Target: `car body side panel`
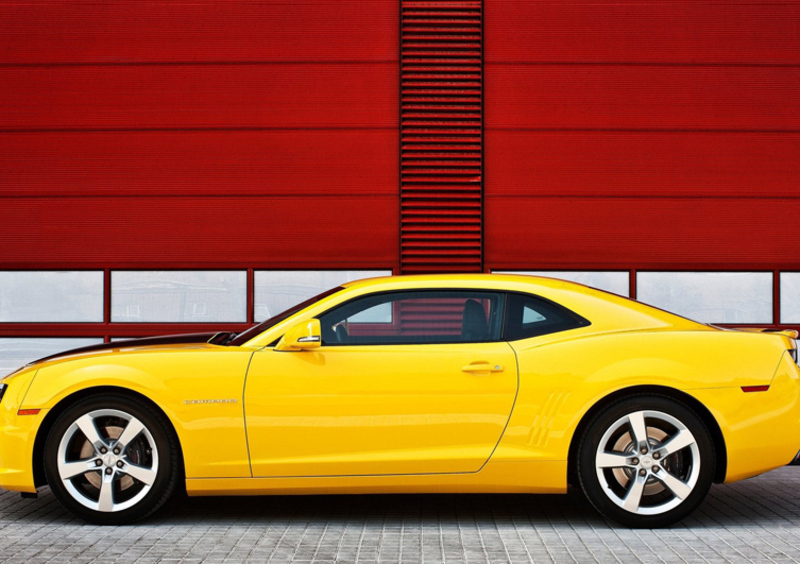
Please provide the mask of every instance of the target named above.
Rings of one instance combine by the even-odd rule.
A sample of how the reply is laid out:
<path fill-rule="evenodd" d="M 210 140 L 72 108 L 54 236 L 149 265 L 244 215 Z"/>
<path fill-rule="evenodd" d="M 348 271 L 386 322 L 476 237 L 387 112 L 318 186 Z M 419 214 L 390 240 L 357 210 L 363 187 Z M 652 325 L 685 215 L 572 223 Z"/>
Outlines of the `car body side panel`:
<path fill-rule="evenodd" d="M 739 388 L 724 388 L 693 390 L 689 392 L 709 409 L 719 423 L 726 442 L 728 457 L 728 464 L 725 482 L 731 482 L 750 477 L 787 464 L 794 458 L 800 448 L 800 371 L 787 352 L 783 356 L 768 391 L 745 393 Z"/>
<path fill-rule="evenodd" d="M 252 354 L 252 350 L 204 345 L 187 345 L 180 347 L 152 347 L 120 350 L 113 354 L 91 354 L 60 359 L 42 365 L 21 405 L 23 409 L 52 408 L 69 395 L 79 391 L 102 386 L 113 386 L 135 391 L 150 399 L 163 410 L 174 426 L 182 446 L 187 477 L 250 477 L 250 471 L 244 424 L 242 396 L 246 371 Z"/>
<path fill-rule="evenodd" d="M 511 343 L 517 351 L 520 374 L 520 387 L 516 405 L 507 429 L 493 457 L 496 461 L 535 460 L 566 460 L 574 433 L 583 416 L 599 401 L 617 391 L 638 386 L 659 386 L 684 391 L 707 389 L 731 389 L 742 395 L 741 386 L 769 384 L 785 349 L 782 341 L 774 336 L 732 332 L 650 331 L 581 336 L 588 328 Z M 739 409 L 726 394 L 704 394 L 704 402 L 713 413 Z"/>

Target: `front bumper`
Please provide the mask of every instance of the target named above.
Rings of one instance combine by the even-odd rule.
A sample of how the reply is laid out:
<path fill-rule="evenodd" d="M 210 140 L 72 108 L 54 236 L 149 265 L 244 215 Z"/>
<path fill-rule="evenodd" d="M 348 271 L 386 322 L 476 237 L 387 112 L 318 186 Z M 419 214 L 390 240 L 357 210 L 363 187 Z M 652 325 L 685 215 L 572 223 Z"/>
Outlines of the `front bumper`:
<path fill-rule="evenodd" d="M 8 490 L 32 493 L 36 491 L 33 469 L 33 452 L 37 432 L 48 411 L 44 409 L 33 415 L 18 415 L 17 410 L 36 371 L 28 373 L 19 373 L 3 381 L 8 387 L 0 404 L 0 488 Z"/>
<path fill-rule="evenodd" d="M 0 423 L 0 488 L 8 490 L 24 492 L 36 492 L 32 465 L 34 445 L 37 431 L 48 410 L 41 410 L 37 415 L 17 416 L 15 412 L 12 418 L 7 417 L 3 408 Z"/>

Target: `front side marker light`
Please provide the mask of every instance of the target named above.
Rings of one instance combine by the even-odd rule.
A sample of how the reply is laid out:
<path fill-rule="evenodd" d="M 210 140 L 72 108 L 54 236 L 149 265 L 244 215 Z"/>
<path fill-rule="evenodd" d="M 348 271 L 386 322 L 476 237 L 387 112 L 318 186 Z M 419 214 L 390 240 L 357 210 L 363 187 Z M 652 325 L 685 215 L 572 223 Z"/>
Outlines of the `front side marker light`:
<path fill-rule="evenodd" d="M 18 416 L 32 415 L 36 415 L 42 410 L 38 409 L 19 409 L 17 413 Z"/>

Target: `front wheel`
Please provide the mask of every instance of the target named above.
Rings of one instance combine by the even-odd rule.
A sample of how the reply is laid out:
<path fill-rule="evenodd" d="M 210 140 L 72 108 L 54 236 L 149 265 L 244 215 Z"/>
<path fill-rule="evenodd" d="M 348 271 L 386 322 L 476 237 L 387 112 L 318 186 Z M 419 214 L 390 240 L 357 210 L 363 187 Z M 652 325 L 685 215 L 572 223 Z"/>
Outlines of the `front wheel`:
<path fill-rule="evenodd" d="M 577 466 L 579 482 L 587 498 L 600 513 L 627 526 L 652 528 L 671 525 L 690 514 L 703 500 L 709 491 L 715 472 L 715 452 L 710 434 L 701 420 L 683 404 L 662 396 L 641 395 L 620 400 L 602 411 L 590 422 L 579 446 Z"/>
<path fill-rule="evenodd" d="M 48 436 L 45 448 L 45 470 L 51 489 L 57 498 L 72 512 L 90 522 L 101 524 L 127 524 L 149 516 L 163 506 L 175 490 L 178 478 L 177 442 L 165 418 L 143 402 L 123 396 L 107 395 L 87 398 L 72 405 L 57 419 Z"/>

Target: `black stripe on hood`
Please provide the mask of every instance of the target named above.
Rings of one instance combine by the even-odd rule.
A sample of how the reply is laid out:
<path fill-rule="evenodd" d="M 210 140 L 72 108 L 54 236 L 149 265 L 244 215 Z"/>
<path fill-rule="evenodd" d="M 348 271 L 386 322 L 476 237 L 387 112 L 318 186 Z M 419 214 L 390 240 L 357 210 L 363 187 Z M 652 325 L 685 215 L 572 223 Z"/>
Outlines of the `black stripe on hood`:
<path fill-rule="evenodd" d="M 130 348 L 153 345 L 187 344 L 208 342 L 211 338 L 217 334 L 215 331 L 210 333 L 197 333 L 173 335 L 159 336 L 125 340 L 86 346 L 68 350 L 33 361 L 28 364 L 34 364 L 53 359 L 72 355 L 105 350 Z"/>

